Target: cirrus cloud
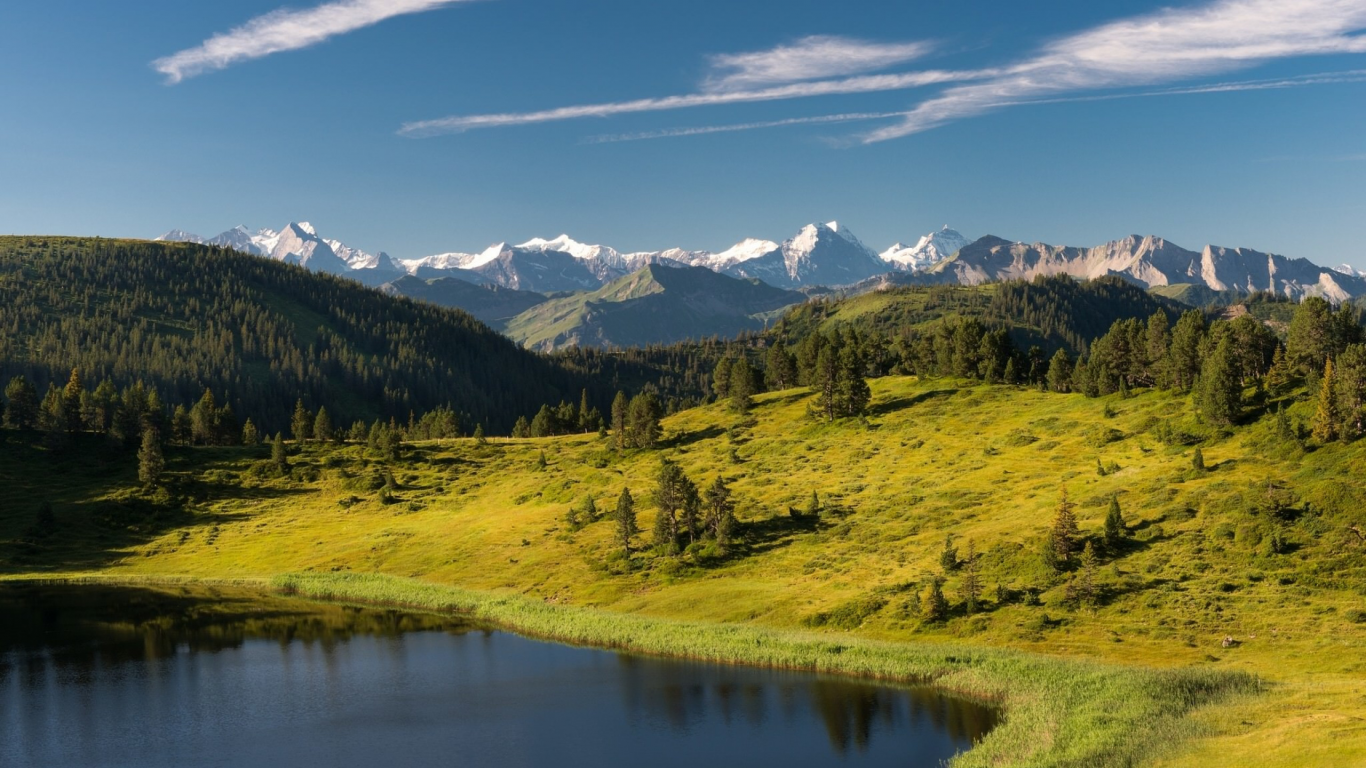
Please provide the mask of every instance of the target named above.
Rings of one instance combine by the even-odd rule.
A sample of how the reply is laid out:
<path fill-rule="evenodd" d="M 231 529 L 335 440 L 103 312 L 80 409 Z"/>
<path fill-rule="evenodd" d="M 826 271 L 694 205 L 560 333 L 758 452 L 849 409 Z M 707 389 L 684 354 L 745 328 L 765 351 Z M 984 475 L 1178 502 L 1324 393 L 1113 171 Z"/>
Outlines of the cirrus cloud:
<path fill-rule="evenodd" d="M 264 57 L 275 53 L 310 47 L 333 37 L 373 25 L 392 17 L 429 11 L 468 0 L 339 0 L 303 10 L 280 9 L 252 19 L 237 28 L 213 36 L 199 45 L 156 60 L 151 65 L 165 76 L 169 85 L 209 71 L 220 70 L 239 62 Z"/>

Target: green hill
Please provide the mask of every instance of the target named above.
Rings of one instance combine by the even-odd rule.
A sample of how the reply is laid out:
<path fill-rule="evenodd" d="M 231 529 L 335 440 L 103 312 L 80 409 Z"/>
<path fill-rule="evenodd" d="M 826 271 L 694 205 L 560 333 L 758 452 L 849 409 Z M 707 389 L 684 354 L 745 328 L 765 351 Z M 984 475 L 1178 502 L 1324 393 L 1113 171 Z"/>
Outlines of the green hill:
<path fill-rule="evenodd" d="M 732 278 L 701 267 L 673 267 L 651 265 L 591 292 L 571 294 L 549 300 L 530 309 L 507 322 L 506 334 L 525 346 L 546 351 L 571 346 L 622 347 L 670 343 L 713 336 L 731 338 L 745 331 L 761 330 L 783 308 L 805 301 L 803 294 L 775 288 L 759 281 Z"/>
<path fill-rule="evenodd" d="M 57 237 L 0 237 L 0 381 L 21 373 L 43 390 L 49 382 L 64 383 L 75 367 L 91 390 L 105 378 L 120 388 L 138 380 L 156 388 L 167 405 L 195 402 L 207 386 L 266 431 L 287 430 L 292 407 L 300 396 L 310 408 L 326 405 L 337 423 L 347 425 L 353 419 L 394 418 L 405 422 L 410 414 L 449 405 L 467 420 L 501 432 L 510 429 L 515 418 L 547 402 L 578 401 L 581 388 L 588 387 L 595 403 L 605 409 L 614 391 L 596 379 L 524 350 L 461 311 L 390 297 L 354 282 L 223 249 L 189 244 Z M 635 380 L 649 377 L 637 370 Z"/>
<path fill-rule="evenodd" d="M 1132 283 L 1113 277 L 1081 282 L 1065 275 L 979 285 L 920 285 L 900 286 L 841 299 L 818 301 L 792 309 L 781 321 L 778 331 L 797 340 L 815 329 L 827 331 L 840 326 L 893 337 L 911 332 L 924 332 L 947 320 L 976 319 L 988 327 L 1005 329 L 1018 350 L 1023 352 L 1036 345 L 1048 354 L 1063 348 L 1074 354 L 1086 352 L 1090 342 L 1106 333 L 1117 319 L 1145 319 L 1161 309 L 1174 318 L 1183 307 L 1161 297 L 1154 297 Z"/>

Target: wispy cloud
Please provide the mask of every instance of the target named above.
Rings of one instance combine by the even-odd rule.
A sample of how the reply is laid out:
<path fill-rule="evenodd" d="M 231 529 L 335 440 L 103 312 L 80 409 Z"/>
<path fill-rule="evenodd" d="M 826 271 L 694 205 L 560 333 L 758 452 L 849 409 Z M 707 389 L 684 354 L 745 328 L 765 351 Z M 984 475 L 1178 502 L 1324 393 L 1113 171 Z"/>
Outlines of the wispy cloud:
<path fill-rule="evenodd" d="M 994 70 L 954 71 L 944 69 L 918 72 L 880 75 L 868 75 L 840 79 L 797 83 L 752 90 L 700 93 L 590 105 L 573 106 L 530 112 L 456 116 L 432 120 L 406 123 L 399 130 L 400 135 L 417 138 L 462 132 L 473 129 L 532 124 L 588 117 L 606 117 L 623 114 L 660 111 L 692 107 L 803 98 L 824 95 L 862 93 L 908 89 L 930 85 L 984 78 L 994 75 Z"/>
<path fill-rule="evenodd" d="M 941 95 L 920 104 L 900 122 L 862 136 L 864 142 L 876 142 L 914 134 L 959 119 L 983 114 L 1006 105 L 1084 91 L 1151 85 L 1234 71 L 1275 59 L 1313 55 L 1366 52 L 1366 36 L 1358 34 L 1366 25 L 1366 4 L 1360 0 L 1223 0 L 1203 7 L 1166 10 L 1104 25 L 1054 42 L 1035 57 L 1008 68 L 1005 73 L 982 82 L 950 88 Z"/>
<path fill-rule="evenodd" d="M 1366 69 L 1328 72 L 1280 78 L 1220 82 L 1193 86 L 1164 88 L 1124 92 L 998 102 L 990 106 L 994 109 L 1017 106 L 1083 102 L 1280 89 L 1317 85 L 1366 82 Z M 583 143 L 596 144 L 683 137 L 813 124 L 827 124 L 888 119 L 912 115 L 913 109 L 887 112 L 863 112 L 822 115 L 743 123 L 683 127 L 631 133 L 605 134 L 587 137 Z M 1366 160 L 1366 154 L 1334 157 L 1338 161 Z"/>
<path fill-rule="evenodd" d="M 583 143 L 593 144 L 612 143 L 692 136 L 811 124 L 825 124 L 886 119 L 908 115 L 907 110 L 896 112 L 870 112 L 837 114 L 792 118 L 777 120 L 732 124 L 686 127 L 643 132 L 611 134 L 604 134 L 586 138 Z"/>
<path fill-rule="evenodd" d="M 303 10 L 280 9 L 252 19 L 241 26 L 213 36 L 198 46 L 158 59 L 152 63 L 153 68 L 165 75 L 170 85 L 209 71 L 220 70 L 238 62 L 264 57 L 274 53 L 310 47 L 333 37 L 367 27 L 396 16 L 424 12 L 468 0 L 339 0 Z"/>
<path fill-rule="evenodd" d="M 923 56 L 933 47 L 927 42 L 879 43 L 836 36 L 809 36 L 789 44 L 762 51 L 710 56 L 711 73 L 703 84 L 706 91 L 749 90 L 787 83 L 842 77 L 885 69 Z"/>

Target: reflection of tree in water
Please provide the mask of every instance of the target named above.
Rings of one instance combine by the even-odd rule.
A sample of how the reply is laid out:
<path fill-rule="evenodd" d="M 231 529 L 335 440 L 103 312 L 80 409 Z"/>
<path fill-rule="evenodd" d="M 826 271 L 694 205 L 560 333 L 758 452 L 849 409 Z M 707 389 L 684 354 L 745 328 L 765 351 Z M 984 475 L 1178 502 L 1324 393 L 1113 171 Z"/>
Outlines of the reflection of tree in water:
<path fill-rule="evenodd" d="M 445 617 L 311 602 L 246 590 L 204 587 L 169 589 L 103 585 L 53 585 L 21 584 L 0 588 L 0 680 L 8 673 L 2 660 L 16 653 L 32 682 L 42 678 L 50 664 L 78 681 L 93 667 L 172 657 L 183 646 L 197 652 L 213 652 L 240 647 L 247 639 L 271 639 L 285 646 L 293 642 L 316 644 L 327 653 L 356 635 L 392 637 L 416 630 L 468 631 L 468 625 Z"/>
<path fill-rule="evenodd" d="M 712 715 L 729 727 L 741 722 L 756 730 L 764 725 L 772 710 L 788 722 L 819 718 L 835 754 L 867 751 L 876 730 L 886 737 L 898 734 L 910 737 L 933 728 L 966 745 L 979 739 L 997 723 L 995 709 L 945 695 L 933 689 L 886 686 L 843 679 L 755 669 L 663 661 L 618 655 L 628 711 L 662 722 L 680 733 L 688 733 Z"/>

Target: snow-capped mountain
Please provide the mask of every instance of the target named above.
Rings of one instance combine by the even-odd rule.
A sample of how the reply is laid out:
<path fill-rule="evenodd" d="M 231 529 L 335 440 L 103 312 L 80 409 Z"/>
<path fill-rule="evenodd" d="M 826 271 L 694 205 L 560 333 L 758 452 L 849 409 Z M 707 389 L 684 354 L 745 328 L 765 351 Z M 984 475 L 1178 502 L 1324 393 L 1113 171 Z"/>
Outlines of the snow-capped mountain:
<path fill-rule="evenodd" d="M 1335 271 L 1347 275 L 1355 277 L 1366 278 L 1366 271 L 1359 270 L 1347 264 L 1342 264 L 1332 268 Z"/>
<path fill-rule="evenodd" d="M 806 286 L 846 287 L 941 282 L 972 284 L 1011 279 L 1030 279 L 1039 274 L 1069 274 L 1082 280 L 1115 274 L 1148 287 L 1198 283 L 1213 290 L 1270 291 L 1297 298 L 1316 294 L 1337 302 L 1366 295 L 1366 274 L 1346 265 L 1331 270 L 1297 259 L 1247 249 L 1206 246 L 1200 251 L 1187 250 L 1156 236 L 1132 236 L 1093 247 L 1075 247 L 1013 242 L 990 236 L 971 242 L 949 226 L 920 237 L 914 246 L 898 244 L 878 254 L 861 242 L 848 228 L 835 221 L 807 225 L 783 243 L 750 237 L 721 252 L 673 249 L 625 253 L 605 245 L 585 244 L 564 234 L 552 239 L 534 238 L 515 246 L 500 242 L 476 253 L 454 251 L 413 259 L 396 260 L 381 252 L 373 254 L 321 236 L 306 222 L 292 223 L 280 230 L 234 228 L 209 239 L 176 229 L 156 239 L 218 245 L 351 278 L 376 287 L 408 274 L 425 280 L 450 276 L 471 283 L 546 293 L 595 289 L 650 264 L 701 266 L 732 277 L 755 278 L 785 290 Z"/>
<path fill-rule="evenodd" d="M 880 258 L 901 270 L 916 271 L 927 269 L 951 256 L 970 243 L 963 235 L 945 225 L 941 230 L 922 236 L 914 246 L 908 246 L 898 243 L 880 254 Z"/>

